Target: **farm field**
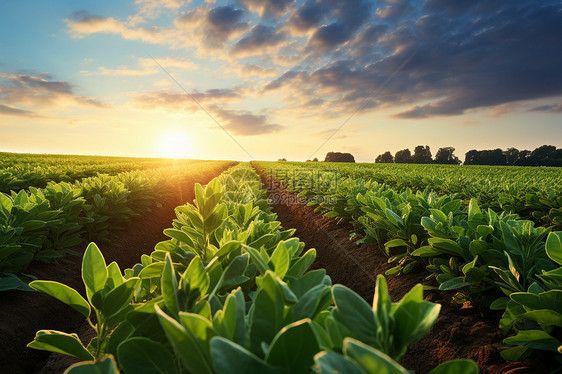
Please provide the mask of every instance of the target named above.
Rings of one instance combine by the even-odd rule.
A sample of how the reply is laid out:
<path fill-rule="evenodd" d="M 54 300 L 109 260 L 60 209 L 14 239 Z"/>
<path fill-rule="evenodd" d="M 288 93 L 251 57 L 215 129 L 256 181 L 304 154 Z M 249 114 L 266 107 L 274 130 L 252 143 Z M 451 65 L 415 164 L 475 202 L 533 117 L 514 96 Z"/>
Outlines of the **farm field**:
<path fill-rule="evenodd" d="M 195 182 L 206 182 L 236 162 L 226 161 L 158 160 L 152 159 L 149 169 L 134 171 L 135 158 L 90 157 L 72 156 L 77 164 L 98 164 L 103 171 L 109 170 L 102 165 L 111 165 L 115 169 L 132 169 L 112 176 L 97 173 L 72 183 L 43 181 L 47 188 L 37 189 L 33 187 L 25 192 L 28 202 L 14 201 L 14 196 L 22 200 L 24 195 L 21 191 L 2 195 L 1 236 L 0 246 L 2 255 L 0 263 L 2 286 L 2 306 L 0 310 L 1 351 L 2 372 L 29 372 L 37 363 L 46 360 L 46 353 L 24 348 L 40 327 L 60 328 L 70 326 L 73 330 L 80 322 L 73 313 L 58 301 L 35 292 L 21 291 L 26 289 L 25 283 L 37 278 L 50 279 L 80 287 L 80 256 L 90 239 L 105 244 L 107 257 L 125 266 L 132 266 L 142 254 L 150 251 L 158 241 L 163 239 L 162 230 L 167 227 L 174 216 L 173 209 L 194 197 L 193 186 Z M 45 164 L 52 163 L 51 168 L 64 169 L 67 156 L 48 155 Z M 37 222 L 38 218 L 45 218 L 44 214 L 55 215 L 41 227 L 24 227 L 27 222 Z M 31 159 L 40 166 L 42 155 L 26 156 L 25 160 Z M 60 166 L 53 160 L 64 160 Z"/>
<path fill-rule="evenodd" d="M 71 182 L 46 183 L 46 189 L 61 185 L 75 189 L 83 211 L 96 199 L 85 193 L 90 185 L 109 186 L 121 183 L 129 198 L 121 206 L 132 211 L 125 220 L 111 221 L 115 207 L 95 216 L 83 225 L 110 222 L 101 230 L 79 231 L 80 242 L 53 257 L 37 256 L 52 236 L 33 234 L 42 241 L 25 271 L 9 273 L 5 278 L 18 279 L 14 288 L 1 291 L 4 302 L 0 312 L 3 358 L 7 372 L 80 373 L 89 370 L 105 373 L 165 372 L 170 373 L 310 373 L 369 373 L 384 369 L 391 373 L 498 373 L 549 372 L 559 367 L 560 332 L 558 323 L 562 247 L 557 208 L 529 204 L 535 199 L 517 200 L 528 219 L 478 200 L 486 185 L 500 184 L 489 201 L 497 200 L 525 179 L 507 168 L 476 168 L 463 172 L 472 189 L 447 193 L 443 185 L 453 186 L 459 175 L 436 167 L 408 165 L 407 175 L 423 175 L 428 184 L 408 185 L 399 168 L 349 164 L 265 162 L 239 163 L 218 161 L 194 162 L 184 161 L 179 165 L 93 176 Z M 560 198 L 559 169 L 540 168 L 541 177 L 552 181 L 551 189 L 526 181 L 526 192 L 552 204 Z M 44 189 L 31 188 L 1 195 L 15 207 L 32 204 Z M 32 233 L 24 232 L 17 244 L 25 248 Z M 74 220 L 52 222 L 52 229 Z M 394 175 L 386 185 L 380 175 Z M 118 194 L 105 194 L 108 202 Z"/>
<path fill-rule="evenodd" d="M 0 1 L 0 374 L 562 374 L 562 15 L 562 1 L 324 0 L 201 0 L 49 1 Z"/>
<path fill-rule="evenodd" d="M 364 165 L 317 163 L 256 162 L 256 166 L 270 178 L 272 188 L 287 186 L 289 195 L 279 200 L 295 205 L 293 213 L 314 207 L 316 212 L 346 223 L 348 236 L 362 245 L 377 244 L 376 253 L 389 263 L 375 270 L 393 276 L 397 282 L 408 284 L 408 279 L 422 280 L 430 288 L 438 288 L 452 304 L 459 303 L 458 311 L 449 310 L 461 318 L 469 307 L 487 317 L 479 322 L 488 323 L 488 328 L 499 328 L 500 335 L 488 341 L 493 344 L 497 355 L 511 361 L 519 361 L 531 356 L 527 362 L 542 362 L 537 357 L 543 357 L 555 367 L 559 367 L 560 324 L 553 319 L 546 321 L 543 317 L 560 315 L 559 306 L 546 303 L 528 304 L 528 297 L 557 298 L 562 286 L 557 280 L 560 273 L 560 220 L 560 170 L 556 168 L 520 168 L 516 174 L 514 168 L 407 165 Z M 515 189 L 528 191 L 526 197 L 509 199 L 508 192 Z M 490 360 L 490 346 L 487 353 L 472 353 L 468 358 Z M 304 227 L 313 229 L 318 218 L 306 217 Z M 375 181 L 382 175 L 392 175 L 388 184 Z M 359 256 L 362 270 L 369 261 L 362 252 Z M 402 170 L 410 175 L 411 182 L 397 170 Z M 482 362 L 478 362 L 485 372 L 491 369 Z M 440 189 L 432 188 L 438 178 Z M 496 200 L 502 208 L 488 202 Z M 541 337 L 549 340 L 551 345 L 545 344 Z M 502 205 L 505 200 L 517 203 Z M 536 180 L 530 175 L 541 175 Z M 498 345 L 500 336 L 505 340 Z M 455 183 L 458 177 L 463 183 Z M 514 212 L 527 215 L 518 216 Z"/>

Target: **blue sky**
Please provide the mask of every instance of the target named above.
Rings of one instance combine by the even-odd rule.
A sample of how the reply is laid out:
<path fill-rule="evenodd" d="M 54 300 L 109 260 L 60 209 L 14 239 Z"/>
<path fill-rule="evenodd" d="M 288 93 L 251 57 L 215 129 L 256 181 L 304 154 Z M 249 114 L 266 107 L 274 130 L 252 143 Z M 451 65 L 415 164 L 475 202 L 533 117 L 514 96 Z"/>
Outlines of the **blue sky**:
<path fill-rule="evenodd" d="M 532 149 L 543 144 L 562 146 L 562 3 L 558 1 L 400 0 L 373 1 L 355 0 L 262 0 L 198 1 L 169 0 L 105 1 L 33 1 L 1 2 L 0 13 L 0 151 L 235 159 L 322 158 L 328 150 L 352 152 L 358 161 L 371 161 L 380 153 L 428 144 L 435 153 L 439 147 L 454 146 L 462 160 L 469 149 L 507 148 Z M 173 79 L 193 95 L 191 99 Z"/>

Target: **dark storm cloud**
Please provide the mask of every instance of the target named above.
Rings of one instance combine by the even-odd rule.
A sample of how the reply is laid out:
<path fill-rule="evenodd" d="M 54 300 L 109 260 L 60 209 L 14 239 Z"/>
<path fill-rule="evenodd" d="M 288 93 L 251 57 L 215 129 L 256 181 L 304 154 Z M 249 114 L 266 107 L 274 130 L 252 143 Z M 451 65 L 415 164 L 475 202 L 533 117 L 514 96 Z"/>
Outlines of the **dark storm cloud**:
<path fill-rule="evenodd" d="M 392 20 L 401 17 L 405 16 L 414 11 L 414 7 L 410 4 L 408 0 L 394 0 L 385 2 L 389 4 L 377 9 L 376 14 L 379 18 L 387 20 Z"/>
<path fill-rule="evenodd" d="M 325 18 L 327 22 L 316 29 L 308 41 L 308 49 L 318 54 L 322 54 L 340 46 L 348 41 L 354 36 L 355 32 L 359 29 L 367 22 L 371 15 L 372 4 L 368 1 L 358 0 L 349 0 L 345 2 L 333 0 L 319 0 L 315 2 L 307 1 L 289 20 L 289 26 L 298 31 L 305 31 L 317 25 Z"/>
<path fill-rule="evenodd" d="M 427 0 L 424 5 L 424 9 L 431 12 L 442 12 L 452 17 L 461 15 L 478 3 L 478 1 L 472 0 L 457 0 L 453 1 L 447 0 Z"/>
<path fill-rule="evenodd" d="M 242 21 L 247 11 L 231 6 L 221 6 L 209 9 L 202 7 L 194 9 L 176 20 L 177 25 L 194 28 L 201 37 L 204 46 L 209 49 L 216 49 L 221 48 L 232 38 L 245 31 L 250 27 L 248 22 Z"/>
<path fill-rule="evenodd" d="M 281 32 L 273 27 L 259 24 L 253 27 L 250 32 L 249 32 L 236 43 L 231 50 L 231 53 L 236 56 L 242 56 L 256 54 L 263 54 L 268 46 L 269 47 L 275 46 L 282 42 L 286 37 L 285 33 Z"/>
<path fill-rule="evenodd" d="M 237 0 L 237 2 L 248 7 L 252 11 L 258 12 L 261 16 L 272 17 L 277 17 L 281 16 L 286 13 L 294 2 L 294 0 Z"/>
<path fill-rule="evenodd" d="M 442 115 L 457 115 L 471 109 L 492 107 L 517 101 L 562 96 L 562 4 L 557 1 L 520 1 L 516 2 L 496 1 L 451 2 L 428 0 L 421 9 L 416 2 L 388 1 L 388 6 L 398 6 L 409 11 L 399 21 L 373 18 L 366 24 L 369 16 L 358 17 L 356 9 L 344 11 L 347 2 L 340 2 L 339 8 L 330 1 L 317 1 L 327 9 L 332 9 L 326 19 L 334 20 L 316 29 L 308 42 L 316 52 L 325 54 L 335 48 L 342 48 L 339 57 L 326 60 L 321 67 L 306 65 L 285 73 L 265 86 L 266 91 L 286 87 L 303 95 L 307 92 L 325 95 L 332 106 L 345 105 L 351 111 L 360 106 L 364 109 L 370 107 L 405 105 L 411 107 L 395 115 L 399 118 L 423 118 Z M 348 28 L 355 14 L 361 27 Z"/>
<path fill-rule="evenodd" d="M 325 15 L 325 9 L 321 5 L 317 3 L 313 0 L 308 0 L 289 18 L 288 23 L 290 28 L 296 31 L 307 31 L 316 26 L 320 24 L 323 19 Z"/>

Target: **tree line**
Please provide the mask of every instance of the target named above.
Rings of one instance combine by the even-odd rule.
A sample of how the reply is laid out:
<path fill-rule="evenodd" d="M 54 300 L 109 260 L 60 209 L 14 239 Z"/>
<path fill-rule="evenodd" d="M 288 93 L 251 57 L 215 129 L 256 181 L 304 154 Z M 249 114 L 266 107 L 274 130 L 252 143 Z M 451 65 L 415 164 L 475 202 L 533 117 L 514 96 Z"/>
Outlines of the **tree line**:
<path fill-rule="evenodd" d="M 558 149 L 554 146 L 550 145 L 543 145 L 532 151 L 528 150 L 519 150 L 513 147 L 509 148 L 505 151 L 501 149 L 487 150 L 470 150 L 465 155 L 464 165 L 501 165 L 524 166 L 562 166 L 562 149 Z M 404 149 L 397 152 L 393 156 L 390 150 L 376 157 L 375 163 L 404 163 L 427 164 L 460 164 L 461 160 L 454 154 L 455 147 L 445 147 L 439 148 L 434 159 L 429 146 L 419 145 L 415 147 L 413 154 L 409 149 Z"/>

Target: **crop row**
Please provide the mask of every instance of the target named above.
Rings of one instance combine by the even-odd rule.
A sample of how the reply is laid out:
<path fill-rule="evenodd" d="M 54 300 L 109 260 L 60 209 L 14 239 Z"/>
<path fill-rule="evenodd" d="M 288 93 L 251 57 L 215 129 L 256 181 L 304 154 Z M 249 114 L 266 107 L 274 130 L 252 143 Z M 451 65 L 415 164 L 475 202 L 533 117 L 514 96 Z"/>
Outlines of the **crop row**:
<path fill-rule="evenodd" d="M 309 162 L 305 164 L 292 162 L 280 162 L 276 163 L 262 162 L 259 167 L 275 169 L 277 174 L 290 174 L 296 172 L 307 175 L 306 179 L 301 178 L 300 182 L 308 185 L 295 186 L 295 189 L 312 188 L 317 185 L 324 189 L 323 184 L 336 184 L 343 178 L 361 179 L 381 183 L 400 191 L 408 188 L 415 192 L 428 190 L 443 195 L 457 194 L 466 206 L 471 198 L 477 198 L 481 207 L 490 208 L 495 211 L 509 211 L 517 214 L 526 219 L 530 219 L 539 225 L 552 225 L 562 228 L 562 168 L 544 167 L 530 167 L 435 165 L 403 164 L 351 164 L 316 162 Z M 316 176 L 321 175 L 320 181 Z"/>
<path fill-rule="evenodd" d="M 409 373 L 398 363 L 409 345 L 429 330 L 438 316 L 440 305 L 423 300 L 422 285 L 417 285 L 397 303 L 391 303 L 383 276 L 378 278 L 372 307 L 347 287 L 333 284 L 324 269 L 308 270 L 317 255 L 313 248 L 303 253 L 305 245 L 293 236 L 295 229 L 283 230 L 265 197 L 259 178 L 252 168 L 242 165 L 230 169 L 204 187 L 195 185 L 195 203 L 177 207 L 173 227 L 163 232 L 171 239 L 157 244 L 151 255 L 143 255 L 140 263 L 122 273 L 115 261 L 107 266 L 96 244 L 90 244 L 84 253 L 82 275 L 86 290 L 86 298 L 65 285 L 50 281 L 34 281 L 29 285 L 64 302 L 82 314 L 98 334 L 86 347 L 75 334 L 41 330 L 29 347 L 67 354 L 87 361 L 69 367 L 67 373 L 197 373 L 346 373 Z M 477 365 L 468 359 L 445 362 L 434 370 L 432 374 L 455 373 L 478 373 Z"/>
<path fill-rule="evenodd" d="M 80 179 L 101 174 L 115 175 L 127 171 L 143 170 L 174 166 L 184 166 L 204 161 L 194 160 L 171 160 L 136 158 L 88 156 L 56 155 L 35 155 L 4 153 L 0 153 L 0 192 L 8 193 L 12 190 L 28 189 L 31 187 L 44 188 L 49 181 L 56 182 L 73 182 Z"/>
<path fill-rule="evenodd" d="M 528 356 L 536 349 L 555 352 L 557 359 L 561 359 L 562 347 L 559 333 L 562 326 L 562 232 L 551 232 L 551 228 L 536 227 L 534 222 L 521 219 L 510 212 L 495 212 L 490 208 L 481 210 L 475 198 L 464 205 L 458 194 L 441 195 L 427 189 L 414 192 L 410 189 L 398 191 L 388 185 L 362 179 L 340 178 L 336 185 L 334 173 L 319 173 L 315 191 L 300 187 L 300 196 L 309 198 L 309 205 L 316 205 L 326 216 L 351 222 L 363 237 L 360 242 L 377 243 L 394 266 L 386 274 L 407 273 L 418 265 L 423 265 L 439 284 L 439 290 L 456 290 L 455 301 L 462 303 L 469 301 L 492 309 L 504 311 L 499 327 L 505 334 L 514 333 L 503 341 L 515 347 L 502 351 L 502 356 L 509 360 L 519 360 Z M 308 176 L 304 173 L 276 173 L 274 169 L 267 169 L 269 173 L 299 192 L 298 186 L 306 186 Z"/>
<path fill-rule="evenodd" d="M 89 177 L 73 183 L 63 182 L 48 182 L 44 188 L 29 187 L 29 190 L 12 191 L 8 194 L 0 193 L 0 291 L 15 289 L 29 289 L 20 278 L 27 279 L 22 273 L 33 260 L 52 260 L 69 253 L 76 253 L 71 249 L 87 240 L 101 240 L 107 237 L 110 231 L 124 228 L 132 218 L 148 212 L 169 194 L 175 184 L 186 178 L 190 179 L 213 169 L 218 171 L 226 166 L 226 162 L 210 162 L 206 163 L 196 163 L 179 168 L 163 168 L 140 171 L 125 172 L 114 176 L 104 175 Z"/>

